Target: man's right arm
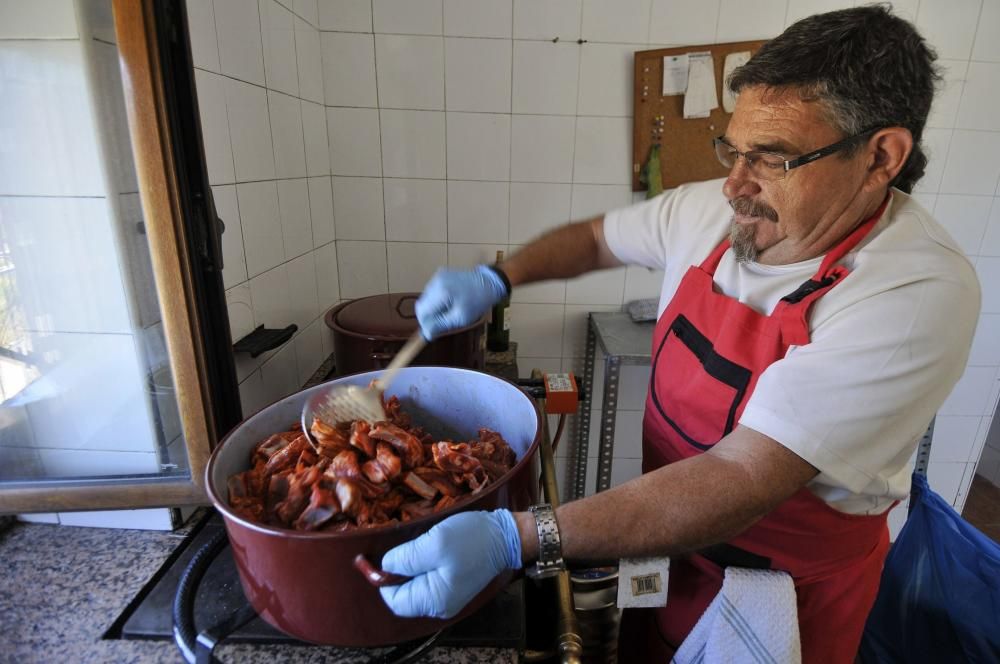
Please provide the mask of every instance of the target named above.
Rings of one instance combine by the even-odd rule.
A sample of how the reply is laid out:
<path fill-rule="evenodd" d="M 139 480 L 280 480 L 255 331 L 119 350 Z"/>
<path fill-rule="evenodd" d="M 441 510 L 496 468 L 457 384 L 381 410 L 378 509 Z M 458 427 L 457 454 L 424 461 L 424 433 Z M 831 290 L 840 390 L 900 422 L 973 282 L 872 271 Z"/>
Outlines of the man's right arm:
<path fill-rule="evenodd" d="M 587 220 L 559 227 L 542 235 L 505 260 L 500 266 L 513 286 L 551 279 L 572 278 L 591 271 L 621 266 L 621 261 L 610 251 L 604 236 L 604 215 Z"/>
<path fill-rule="evenodd" d="M 509 295 L 508 286 L 515 286 L 548 279 L 571 278 L 593 270 L 613 267 L 621 264 L 608 247 L 604 237 L 604 217 L 598 217 L 591 220 L 570 224 L 546 233 L 523 248 L 501 264 L 498 271 L 483 265 L 465 270 L 441 269 L 434 275 L 417 301 L 415 309 L 424 338 L 431 340 L 451 330 L 472 324 L 484 314 L 497 302 Z M 510 283 L 503 283 L 504 275 Z"/>

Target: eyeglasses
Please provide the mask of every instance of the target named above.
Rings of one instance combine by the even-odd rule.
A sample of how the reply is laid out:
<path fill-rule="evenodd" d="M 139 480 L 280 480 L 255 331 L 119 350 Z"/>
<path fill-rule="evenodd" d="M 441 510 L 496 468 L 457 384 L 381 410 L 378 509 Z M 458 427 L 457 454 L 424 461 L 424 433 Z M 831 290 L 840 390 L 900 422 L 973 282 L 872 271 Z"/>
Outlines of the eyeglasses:
<path fill-rule="evenodd" d="M 770 152 L 758 151 L 741 152 L 726 142 L 722 136 L 713 139 L 714 150 L 720 163 L 731 170 L 738 158 L 742 156 L 752 174 L 761 180 L 779 180 L 784 178 L 786 173 L 791 170 L 846 149 L 854 143 L 876 131 L 879 127 L 872 127 L 845 139 L 790 160 L 785 159 L 784 155 Z"/>

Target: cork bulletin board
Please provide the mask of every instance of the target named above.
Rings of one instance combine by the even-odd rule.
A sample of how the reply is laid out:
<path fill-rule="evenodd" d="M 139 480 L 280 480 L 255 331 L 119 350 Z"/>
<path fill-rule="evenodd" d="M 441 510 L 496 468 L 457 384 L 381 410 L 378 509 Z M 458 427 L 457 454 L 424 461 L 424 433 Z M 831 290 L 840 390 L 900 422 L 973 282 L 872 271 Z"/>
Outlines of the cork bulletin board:
<path fill-rule="evenodd" d="M 711 140 L 725 132 L 730 116 L 722 107 L 723 68 L 727 54 L 745 51 L 756 52 L 765 40 L 636 51 L 634 58 L 634 105 L 632 191 L 643 191 L 647 187 L 640 182 L 640 174 L 649 157 L 651 145 L 660 144 L 660 164 L 663 188 L 672 188 L 684 183 L 727 176 L 728 172 L 717 160 L 711 146 Z M 704 51 L 712 53 L 719 107 L 713 110 L 707 118 L 685 119 L 683 115 L 684 95 L 663 96 L 663 57 Z"/>

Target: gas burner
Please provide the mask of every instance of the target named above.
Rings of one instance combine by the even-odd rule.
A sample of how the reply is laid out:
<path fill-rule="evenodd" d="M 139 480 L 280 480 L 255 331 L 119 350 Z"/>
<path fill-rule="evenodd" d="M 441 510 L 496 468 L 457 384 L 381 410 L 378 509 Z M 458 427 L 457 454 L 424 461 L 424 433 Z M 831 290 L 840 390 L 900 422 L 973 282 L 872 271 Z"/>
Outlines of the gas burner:
<path fill-rule="evenodd" d="M 275 629 L 259 617 L 245 598 L 220 514 L 211 509 L 201 520 L 115 623 L 104 638 L 143 639 L 174 639 L 186 661 L 195 664 L 219 663 L 213 653 L 218 643 L 286 644 L 290 646 L 313 647 Z M 344 653 L 368 658 L 370 664 L 401 664 L 414 661 L 432 647 L 474 648 L 485 647 L 524 650 L 526 642 L 524 584 L 518 580 L 499 593 L 493 601 L 461 622 L 428 637 L 391 647 L 375 648 L 345 648 Z"/>

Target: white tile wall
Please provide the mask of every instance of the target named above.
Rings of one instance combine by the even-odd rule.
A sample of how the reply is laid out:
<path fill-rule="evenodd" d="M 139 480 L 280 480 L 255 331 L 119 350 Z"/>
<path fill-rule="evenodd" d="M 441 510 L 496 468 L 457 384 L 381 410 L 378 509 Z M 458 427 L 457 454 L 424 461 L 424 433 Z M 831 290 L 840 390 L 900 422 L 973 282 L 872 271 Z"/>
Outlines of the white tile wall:
<path fill-rule="evenodd" d="M 651 0 L 584 0 L 583 7 L 582 37 L 590 41 L 601 42 L 619 42 L 637 44 L 648 44 L 649 22 Z"/>
<path fill-rule="evenodd" d="M 445 175 L 445 121 L 444 114 L 437 112 L 406 110 L 382 110 L 379 114 L 381 126 L 381 148 L 383 173 L 386 177 L 443 179 Z"/>
<path fill-rule="evenodd" d="M 372 0 L 372 7 L 375 33 L 417 34 L 438 35 L 443 34 L 443 12 L 441 0 Z"/>
<path fill-rule="evenodd" d="M 331 173 L 335 175 L 382 176 L 379 119 L 378 111 L 374 109 L 358 108 L 336 108 L 328 107 L 327 112 L 328 136 L 330 151 Z"/>
<path fill-rule="evenodd" d="M 252 278 L 280 264 L 284 259 L 284 251 L 276 181 L 242 183 L 236 185 L 248 275 Z"/>
<path fill-rule="evenodd" d="M 381 108 L 444 110 L 444 41 L 437 37 L 393 35 L 376 35 L 375 42 L 379 104 Z"/>
<path fill-rule="evenodd" d="M 220 72 L 220 60 L 217 35 L 216 31 L 214 6 L 212 0 L 188 0 L 187 5 L 189 31 L 194 67 L 214 72 Z M 203 86 L 199 83 L 198 87 L 200 91 Z"/>
<path fill-rule="evenodd" d="M 450 111 L 463 111 L 505 113 L 511 110 L 511 90 L 512 44 L 511 40 L 455 38 L 448 38 L 444 40 L 445 48 L 446 108 Z"/>
<path fill-rule="evenodd" d="M 1000 179 L 1000 160 L 994 158 L 1000 148 L 1000 132 L 956 129 L 952 135 L 948 158 L 946 162 L 940 187 L 941 193 L 993 195 L 996 191 Z"/>
<path fill-rule="evenodd" d="M 334 219 L 334 211 L 331 184 L 331 178 L 325 177 L 308 178 L 308 196 L 312 226 L 312 248 L 318 248 L 336 239 L 336 231 Z"/>
<path fill-rule="evenodd" d="M 295 39 L 293 14 L 274 0 L 260 0 L 259 4 L 266 85 L 269 89 L 277 90 L 290 95 L 298 95 L 298 66 L 295 49 Z"/>
<path fill-rule="evenodd" d="M 226 298 L 234 341 L 250 333 L 256 326 L 281 327 L 294 323 L 299 329 L 291 342 L 258 358 L 235 357 L 245 415 L 296 389 L 325 358 L 323 312 L 341 300 L 340 275 L 337 252 L 337 216 L 348 239 L 368 239 L 360 230 L 378 222 L 377 239 L 384 240 L 381 177 L 382 171 L 371 3 L 346 0 L 257 0 L 189 0 L 188 9 L 200 22 L 192 35 L 198 91 L 201 100 L 207 157 L 213 184 L 235 183 L 235 187 L 215 187 L 216 204 L 228 224 L 224 237 Z M 345 31 L 322 33 L 321 28 Z M 217 100 L 224 89 L 224 103 Z"/>
<path fill-rule="evenodd" d="M 275 175 L 280 178 L 300 178 L 306 176 L 306 161 L 300 99 L 276 92 L 268 91 L 267 98 L 272 134 L 272 140 L 275 164 Z"/>
<path fill-rule="evenodd" d="M 237 182 L 272 179 L 275 177 L 275 158 L 272 143 L 270 120 L 267 104 L 267 94 L 265 89 L 234 79 L 227 79 L 225 87 L 226 101 L 236 178 Z"/>
<path fill-rule="evenodd" d="M 375 75 L 375 56 L 373 35 L 367 34 L 324 32 L 321 36 L 323 83 L 325 103 L 330 106 L 358 106 L 373 107 L 377 106 L 377 91 Z"/>
<path fill-rule="evenodd" d="M 232 185 L 212 187 L 217 216 L 223 220 L 225 227 L 222 237 L 223 261 L 223 277 L 224 287 L 228 289 L 238 284 L 246 281 L 248 277 L 244 249 L 244 242 L 238 204 L 236 187 Z"/>
<path fill-rule="evenodd" d="M 573 181 L 574 134 L 576 130 L 576 119 L 571 117 L 561 117 L 542 115 L 514 115 L 512 119 L 511 136 L 511 181 L 565 183 Z"/>
<path fill-rule="evenodd" d="M 391 292 L 419 292 L 437 269 L 447 263 L 447 245 L 443 243 L 430 243 L 388 242 L 387 247 L 388 273 L 388 287 Z"/>
<path fill-rule="evenodd" d="M 337 246 L 337 258 L 341 296 L 346 299 L 361 297 L 388 292 L 387 260 L 385 242 L 338 241 Z"/>
<path fill-rule="evenodd" d="M 337 245 L 332 242 L 317 249 L 313 255 L 316 265 L 316 275 L 318 294 L 318 301 L 321 312 L 324 312 L 336 304 L 340 299 L 339 272 L 337 261 Z"/>
<path fill-rule="evenodd" d="M 317 5 L 281 2 L 292 13 L 299 98 L 305 172 L 287 170 L 289 161 L 299 164 L 287 118 L 276 117 L 271 100 L 285 97 L 267 68 L 279 71 L 288 54 L 271 53 L 269 29 L 270 0 L 254 13 L 235 1 L 190 2 L 201 18 L 195 48 L 205 124 L 214 127 L 207 144 L 213 184 L 236 184 L 247 274 L 253 279 L 283 266 L 290 280 L 289 257 L 313 255 L 319 315 L 339 299 L 419 286 L 436 264 L 465 265 L 492 260 L 497 249 L 510 251 L 553 226 L 631 203 L 631 52 L 656 46 L 768 38 L 802 16 L 854 4 L 844 0 L 708 0 L 319 0 Z M 907 0 L 895 3 L 898 12 L 917 21 L 943 59 L 945 83 L 924 136 L 931 160 L 918 197 L 942 220 L 977 266 L 984 289 L 984 313 L 966 375 L 942 410 L 937 439 L 951 441 L 935 451 L 933 482 L 959 502 L 986 439 L 998 392 L 1000 291 L 988 285 L 1000 282 L 1000 179 L 997 68 L 1000 64 L 1000 11 L 992 0 Z M 575 364 L 581 351 L 585 312 L 615 308 L 628 299 L 657 296 L 662 275 L 636 267 L 569 282 L 557 281 L 521 288 L 514 294 L 513 333 L 527 362 Z M 312 218 L 311 247 L 288 250 L 275 182 L 266 191 L 257 181 L 294 180 L 308 176 L 306 215 Z M 244 403 L 258 406 L 274 395 L 258 364 L 242 367 Z M 275 374 L 302 377 L 317 335 L 311 332 L 289 354 L 268 356 L 266 363 L 296 360 L 295 370 Z M 641 411 L 645 377 L 628 373 L 632 384 L 622 412 Z M 637 469 L 628 462 L 615 465 L 616 482 Z M 252 309 L 241 327 L 261 322 Z M 225 112 L 220 111 L 219 89 L 225 89 Z M 262 203 L 249 208 L 248 190 Z"/>
<path fill-rule="evenodd" d="M 259 6 L 255 2 L 244 0 L 214 0 L 215 18 L 221 73 L 236 79 L 261 85 L 265 85 L 265 75 Z"/>
<path fill-rule="evenodd" d="M 577 106 L 577 96 L 581 50 L 576 44 L 516 40 L 513 44 L 513 112 L 519 114 L 575 115 Z"/>
<path fill-rule="evenodd" d="M 444 35 L 449 35 L 483 37 L 510 38 L 512 34 L 512 4 L 510 0 L 443 0 Z"/>
<path fill-rule="evenodd" d="M 1000 120 L 993 111 L 1000 103 L 1000 63 L 982 62 L 973 61 L 968 64 L 956 126 L 966 129 L 1000 131 Z"/>
<path fill-rule="evenodd" d="M 286 263 L 289 288 L 286 295 L 290 309 L 290 321 L 298 326 L 299 330 L 303 330 L 315 321 L 320 313 L 318 297 L 316 264 L 313 256 L 310 252 Z M 302 367 L 303 370 L 315 370 L 319 363 L 311 367 Z"/>
<path fill-rule="evenodd" d="M 982 10 L 977 28 L 973 49 L 972 58 L 978 61 L 1000 62 L 1000 41 L 996 37 L 996 26 L 1000 25 L 1000 4 L 988 1 L 983 3 Z"/>
<path fill-rule="evenodd" d="M 329 30 L 359 32 L 372 32 L 372 0 L 319 0 L 319 26 L 321 30 Z"/>
<path fill-rule="evenodd" d="M 921 0 L 916 19 L 916 25 L 921 32 L 936 48 L 939 56 L 943 58 L 969 60 L 982 2 L 978 0 Z"/>
<path fill-rule="evenodd" d="M 508 227 L 510 195 L 510 184 L 505 182 L 486 182 L 451 180 L 448 185 L 448 241 L 458 243 L 505 243 L 508 238 Z"/>
<path fill-rule="evenodd" d="M 939 60 L 942 71 L 943 81 L 940 89 L 933 102 L 931 111 L 927 123 L 927 127 L 951 127 L 956 126 L 955 121 L 963 95 L 963 91 L 967 81 L 966 72 L 969 66 L 969 62 L 958 60 Z"/>
<path fill-rule="evenodd" d="M 225 91 L 225 79 L 221 76 L 196 68 L 195 73 L 196 86 L 199 92 L 198 101 L 209 180 L 213 184 L 233 183 L 235 179 L 233 154 L 230 136 Z"/>
<path fill-rule="evenodd" d="M 306 173 L 310 176 L 329 175 L 331 171 L 330 164 L 330 155 L 328 143 L 327 125 L 325 108 L 321 105 L 302 100 L 301 105 L 303 135 L 305 146 Z"/>
<path fill-rule="evenodd" d="M 310 24 L 297 17 L 295 17 L 295 38 L 297 73 L 300 94 L 302 98 L 318 103 L 324 103 L 324 91 L 322 49 L 319 32 Z"/>
<path fill-rule="evenodd" d="M 595 44 L 581 52 L 579 99 L 577 109 L 579 115 L 626 117 L 632 117 L 632 97 L 633 53 L 636 49 L 634 45 L 608 44 Z"/>
<path fill-rule="evenodd" d="M 509 180 L 510 174 L 511 115 L 476 113 L 447 113 L 447 156 L 449 177 L 470 180 Z"/>
<path fill-rule="evenodd" d="M 383 182 L 382 178 L 332 177 L 335 224 L 338 236 L 346 240 L 385 240 Z"/>
<path fill-rule="evenodd" d="M 946 194 L 938 194 L 933 210 L 935 218 L 944 226 L 966 254 L 970 256 L 978 256 L 981 243 L 988 224 L 990 211 L 993 201 L 993 196 L 977 196 Z"/>
<path fill-rule="evenodd" d="M 433 242 L 443 242 L 447 240 L 447 199 L 446 184 L 444 180 L 399 179 L 386 178 L 383 183 L 385 206 L 385 239 L 392 241 Z"/>
<path fill-rule="evenodd" d="M 653 0 L 650 28 L 650 42 L 667 45 L 696 44 L 709 43 L 714 40 L 718 19 L 719 3 L 704 3 L 699 0 Z"/>
<path fill-rule="evenodd" d="M 570 207 L 572 186 L 568 184 L 554 184 L 511 182 L 509 237 L 511 243 L 523 244 L 549 230 L 570 221 Z"/>
<path fill-rule="evenodd" d="M 557 38 L 564 40 L 577 40 L 580 36 L 582 5 L 582 0 L 514 0 L 513 11 L 513 36 L 515 40 L 532 39 L 550 40 Z"/>
<path fill-rule="evenodd" d="M 604 184 L 628 184 L 631 180 L 631 144 L 632 120 L 628 118 L 596 117 L 578 117 L 574 161 L 574 182 Z"/>
<path fill-rule="evenodd" d="M 721 42 L 765 39 L 779 32 L 784 21 L 786 6 L 784 0 L 759 0 L 751 4 L 737 0 L 722 0 L 719 11 L 719 20 L 716 35 L 717 40 Z"/>
<path fill-rule="evenodd" d="M 313 239 L 307 182 L 303 179 L 277 180 L 277 187 L 280 217 L 284 251 L 284 260 L 291 260 L 313 249 Z"/>

